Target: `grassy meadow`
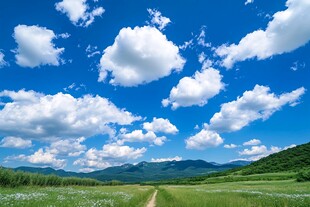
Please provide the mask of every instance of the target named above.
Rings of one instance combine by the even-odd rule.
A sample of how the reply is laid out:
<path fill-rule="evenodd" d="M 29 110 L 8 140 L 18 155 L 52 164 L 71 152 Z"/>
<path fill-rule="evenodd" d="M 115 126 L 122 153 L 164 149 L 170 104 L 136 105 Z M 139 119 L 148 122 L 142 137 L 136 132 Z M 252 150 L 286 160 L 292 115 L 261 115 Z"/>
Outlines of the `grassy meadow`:
<path fill-rule="evenodd" d="M 310 207 L 310 186 L 309 182 L 299 183 L 293 180 L 287 180 L 285 181 L 250 181 L 232 182 L 201 185 L 194 185 L 190 186 L 186 185 L 182 186 L 162 186 L 158 187 L 157 203 L 157 207 L 237 207 Z"/>
<path fill-rule="evenodd" d="M 253 207 L 306 207 L 310 206 L 310 182 L 297 182 L 294 180 L 283 180 L 281 181 L 246 181 L 219 183 L 196 185 L 162 185 L 154 187 L 152 186 L 128 185 L 118 186 L 86 186 L 50 187 L 28 186 L 13 188 L 0 188 L 0 206 L 35 207 L 69 206 L 76 207 L 94 207 L 98 206 L 113 207 L 144 207 L 153 193 L 157 188 L 156 206 L 159 207 Z"/>
<path fill-rule="evenodd" d="M 127 186 L 103 186 L 87 187 L 83 186 L 61 187 L 39 187 L 35 186 L 12 188 L 0 188 L 0 207 L 7 207 L 12 206 L 21 207 L 56 207 L 60 206 L 69 207 L 144 207 L 154 191 L 154 187 L 148 186 L 143 186 L 135 185 Z"/>

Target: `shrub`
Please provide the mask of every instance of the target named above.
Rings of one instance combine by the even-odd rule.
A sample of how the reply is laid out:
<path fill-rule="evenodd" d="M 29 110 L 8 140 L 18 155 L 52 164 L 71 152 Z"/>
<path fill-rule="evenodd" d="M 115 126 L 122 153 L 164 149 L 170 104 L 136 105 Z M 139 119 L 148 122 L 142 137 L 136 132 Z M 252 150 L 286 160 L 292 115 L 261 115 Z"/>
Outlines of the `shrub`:
<path fill-rule="evenodd" d="M 297 181 L 300 182 L 310 181 L 310 169 L 308 169 L 300 171 L 297 175 Z"/>

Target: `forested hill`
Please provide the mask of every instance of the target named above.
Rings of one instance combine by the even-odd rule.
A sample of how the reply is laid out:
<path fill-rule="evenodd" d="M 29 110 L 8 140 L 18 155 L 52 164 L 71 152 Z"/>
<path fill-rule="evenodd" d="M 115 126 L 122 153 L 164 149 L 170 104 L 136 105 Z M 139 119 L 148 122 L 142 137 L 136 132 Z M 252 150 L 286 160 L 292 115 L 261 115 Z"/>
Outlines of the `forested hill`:
<path fill-rule="evenodd" d="M 288 171 L 299 171 L 302 169 L 310 168 L 310 142 L 305 144 L 299 145 L 293 148 L 290 148 L 286 150 L 270 155 L 242 168 L 241 170 L 241 174 L 255 174 L 268 173 Z"/>
<path fill-rule="evenodd" d="M 241 161 L 223 164 L 214 163 L 210 163 L 202 160 L 184 160 L 182 161 L 169 161 L 156 163 L 154 162 L 141 162 L 135 165 L 131 164 L 127 164 L 120 166 L 110 167 L 103 170 L 96 171 L 89 173 L 83 173 L 69 172 L 62 170 L 56 170 L 52 168 L 43 168 L 23 167 L 15 168 L 14 171 L 21 171 L 44 174 L 54 174 L 63 177 L 69 177 L 73 176 L 76 177 L 91 178 L 96 179 L 101 181 L 105 181 L 118 180 L 124 182 L 131 182 L 152 181 L 157 180 L 177 178 L 197 176 L 202 175 L 206 175 L 213 172 L 219 172 L 234 168 L 243 166 L 249 164 L 249 162 Z"/>

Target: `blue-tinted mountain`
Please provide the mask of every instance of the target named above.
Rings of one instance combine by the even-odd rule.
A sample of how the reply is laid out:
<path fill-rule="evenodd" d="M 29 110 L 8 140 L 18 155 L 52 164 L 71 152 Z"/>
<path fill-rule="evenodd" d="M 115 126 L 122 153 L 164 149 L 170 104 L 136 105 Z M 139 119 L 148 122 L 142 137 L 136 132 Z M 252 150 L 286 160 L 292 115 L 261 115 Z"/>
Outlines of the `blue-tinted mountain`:
<path fill-rule="evenodd" d="M 242 166 L 237 164 L 232 163 L 222 164 L 217 164 L 211 163 L 201 160 L 185 160 L 183 161 L 177 161 L 155 162 L 141 162 L 135 165 L 129 164 L 121 165 L 123 166 L 110 167 L 103 170 L 96 171 L 89 173 L 83 173 L 69 172 L 62 170 L 56 170 L 52 168 L 42 168 L 24 167 L 14 168 L 17 170 L 36 173 L 47 174 L 53 174 L 64 177 L 74 176 L 75 177 L 82 177 L 93 178 L 101 181 L 105 181 L 118 180 L 124 182 L 134 182 L 151 181 L 167 179 L 189 177 L 195 176 L 206 175 L 213 172 L 218 172 Z"/>

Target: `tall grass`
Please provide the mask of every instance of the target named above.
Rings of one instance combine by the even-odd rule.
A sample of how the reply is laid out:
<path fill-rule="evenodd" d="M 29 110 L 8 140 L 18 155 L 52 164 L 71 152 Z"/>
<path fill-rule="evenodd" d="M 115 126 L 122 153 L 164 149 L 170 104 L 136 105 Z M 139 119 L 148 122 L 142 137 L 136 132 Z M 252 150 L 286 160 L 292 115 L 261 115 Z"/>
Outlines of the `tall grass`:
<path fill-rule="evenodd" d="M 222 183 L 205 185 L 187 186 L 160 186 L 157 196 L 157 207 L 172 207 L 176 206 L 181 207 L 250 207 L 306 207 L 310 206 L 310 186 L 305 183 L 299 183 L 292 181 L 252 181 L 248 182 Z"/>
<path fill-rule="evenodd" d="M 287 180 L 296 179 L 296 172 L 269 173 L 261 174 L 244 175 L 234 174 L 229 171 L 229 173 L 223 172 L 211 174 L 207 176 L 193 177 L 176 179 L 157 181 L 143 182 L 142 185 L 196 185 L 205 184 L 222 183 L 229 182 L 250 181 L 264 181 L 283 180 Z M 305 172 L 304 174 L 300 174 L 305 176 L 307 175 Z"/>
<path fill-rule="evenodd" d="M 31 186 L 68 186 L 72 185 L 83 186 L 87 186 L 110 185 L 117 185 L 122 183 L 120 183 L 115 181 L 107 182 L 103 182 L 96 180 L 87 178 L 67 177 L 61 177 L 54 175 L 45 175 L 33 173 L 20 172 L 20 171 L 16 172 L 10 169 L 0 168 L 0 186 L 5 187 Z"/>
<path fill-rule="evenodd" d="M 0 187 L 0 207 L 6 207 L 10 206 L 19 207 L 50 207 L 54 206 L 67 207 L 138 207 L 144 207 L 146 204 L 148 199 L 154 191 L 153 186 L 128 186 L 124 185 L 122 186 L 86 186 L 54 187 L 24 186 L 16 188 L 6 188 Z"/>

